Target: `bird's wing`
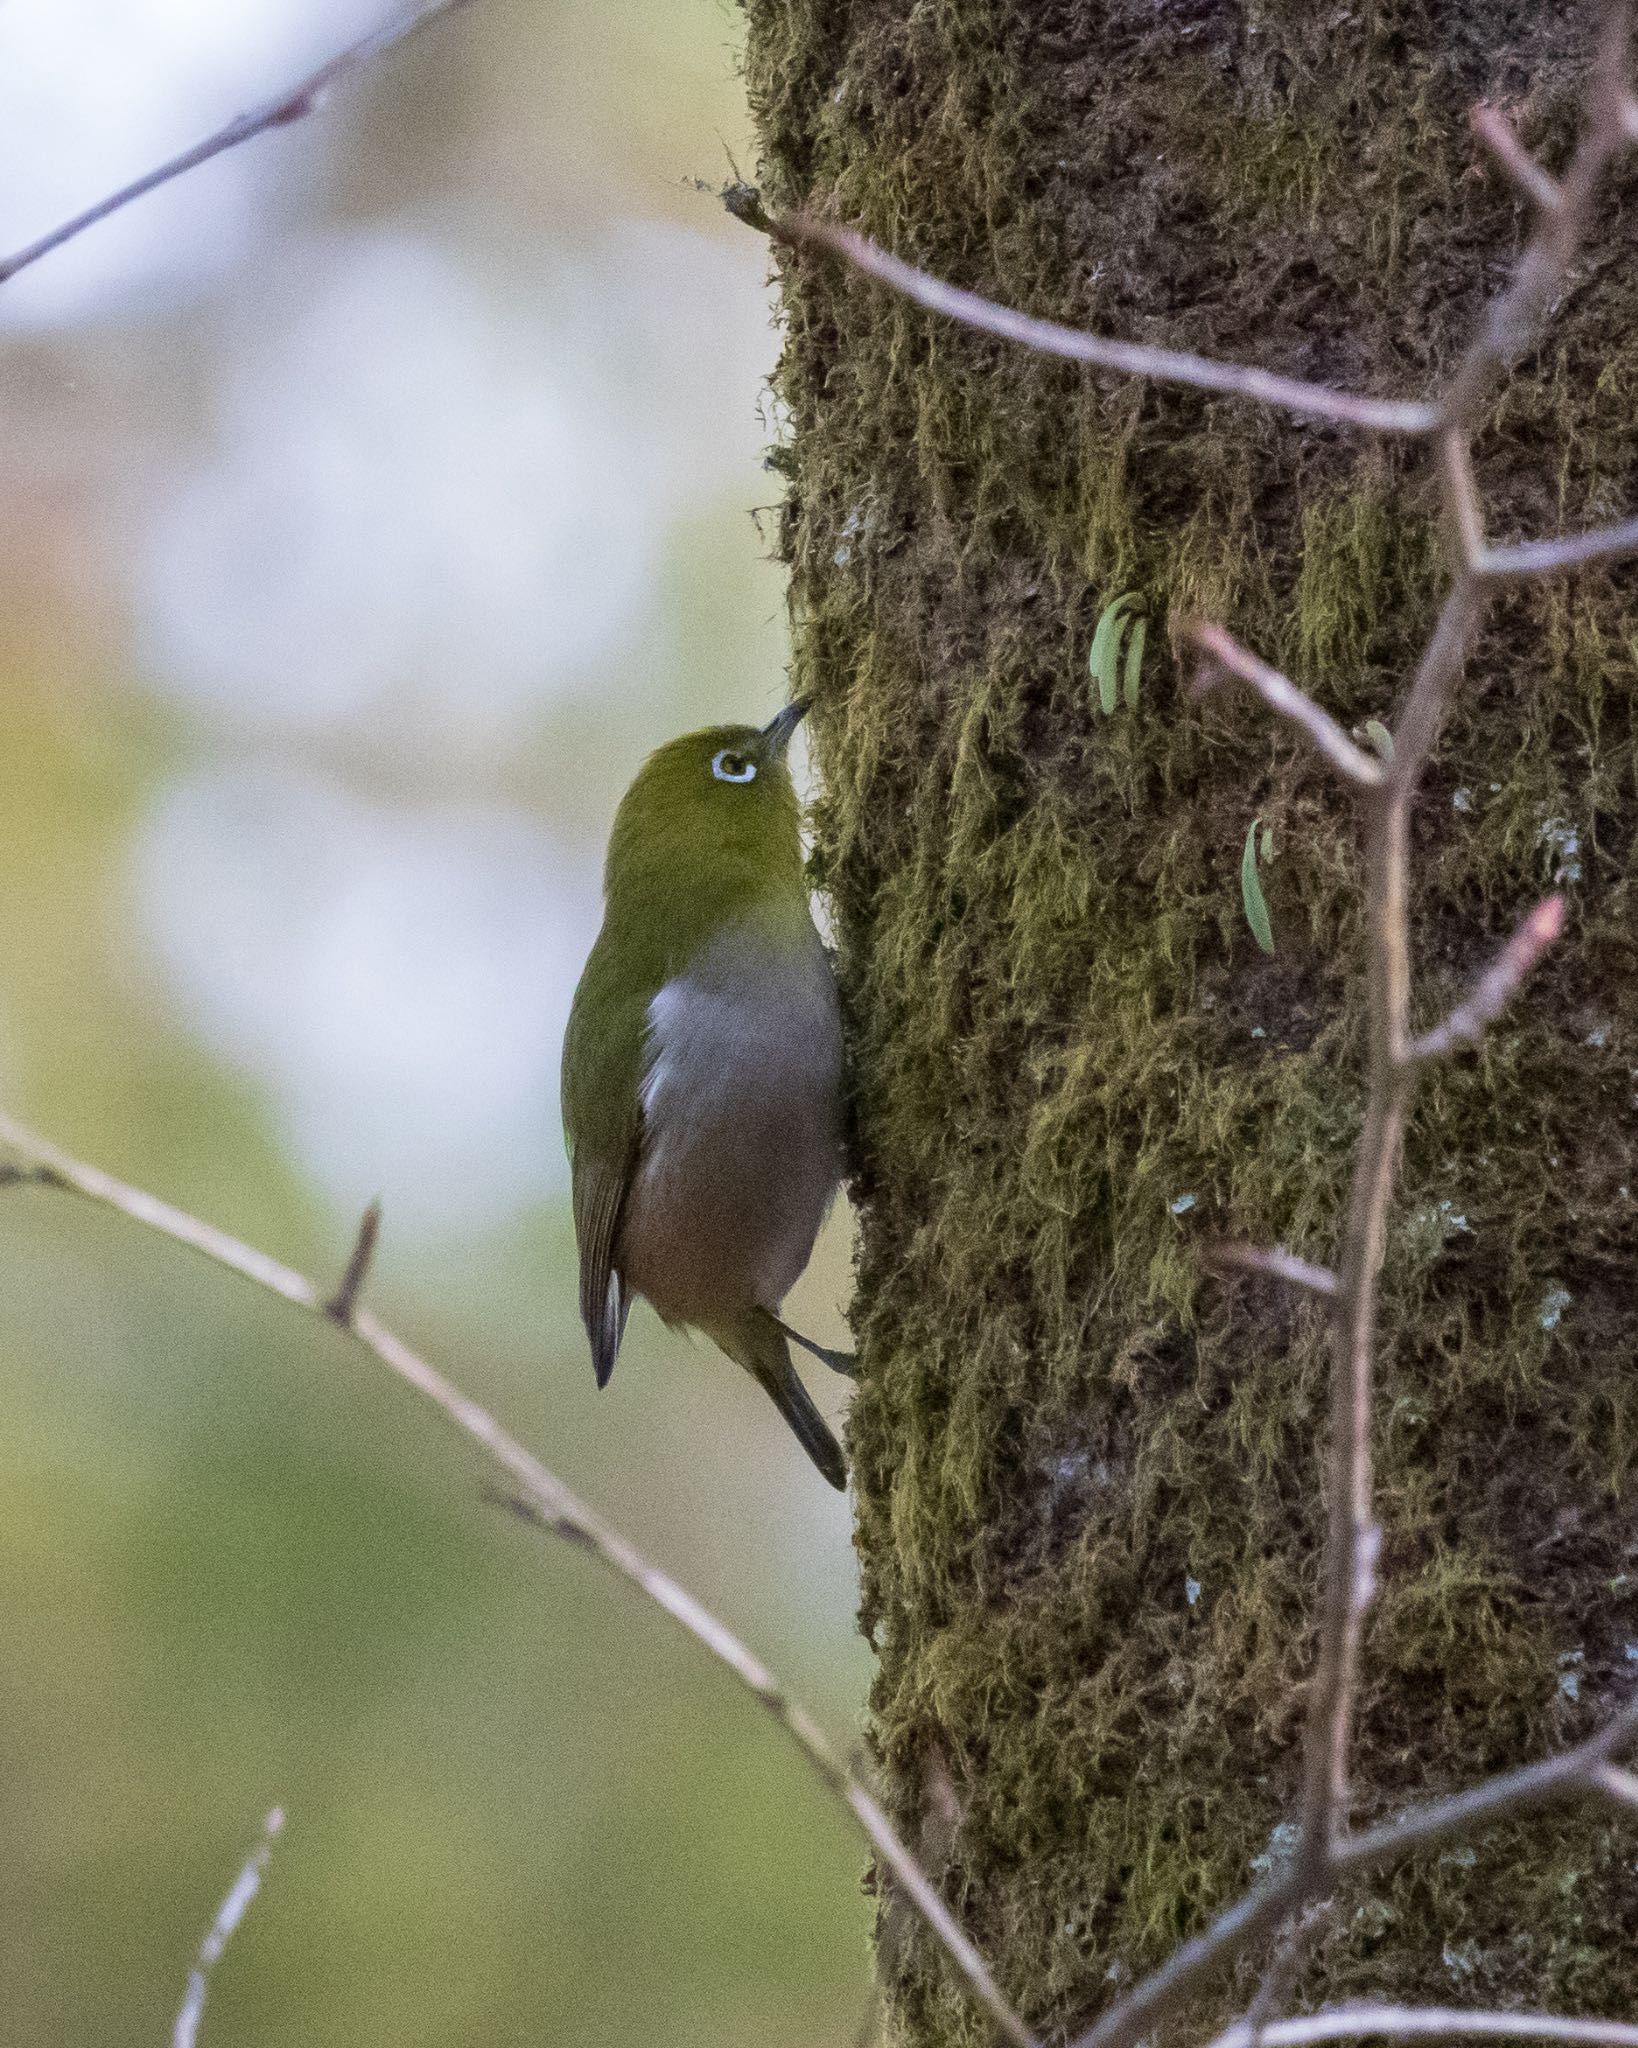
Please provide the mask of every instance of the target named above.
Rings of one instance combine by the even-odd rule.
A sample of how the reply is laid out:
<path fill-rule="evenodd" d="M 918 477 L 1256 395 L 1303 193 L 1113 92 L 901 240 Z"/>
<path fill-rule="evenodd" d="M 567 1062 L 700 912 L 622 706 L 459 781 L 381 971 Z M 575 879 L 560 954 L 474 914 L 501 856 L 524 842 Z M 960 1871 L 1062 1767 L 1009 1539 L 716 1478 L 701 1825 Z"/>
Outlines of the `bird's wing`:
<path fill-rule="evenodd" d="M 613 1261 L 624 1202 L 636 1168 L 642 1138 L 641 1085 L 647 1006 L 638 998 L 615 1003 L 599 999 L 595 955 L 575 1000 L 565 1038 L 563 1066 L 563 1113 L 570 1148 L 573 1214 L 580 1266 L 580 1311 L 590 1342 L 598 1387 L 608 1384 L 620 1346 L 629 1305 L 626 1289 Z"/>
<path fill-rule="evenodd" d="M 598 1388 L 608 1384 L 623 1336 L 629 1304 L 623 1280 L 613 1266 L 614 1245 L 631 1173 L 611 1172 L 604 1164 L 588 1162 L 573 1172 L 573 1209 L 580 1264 L 580 1313 L 590 1341 Z"/>

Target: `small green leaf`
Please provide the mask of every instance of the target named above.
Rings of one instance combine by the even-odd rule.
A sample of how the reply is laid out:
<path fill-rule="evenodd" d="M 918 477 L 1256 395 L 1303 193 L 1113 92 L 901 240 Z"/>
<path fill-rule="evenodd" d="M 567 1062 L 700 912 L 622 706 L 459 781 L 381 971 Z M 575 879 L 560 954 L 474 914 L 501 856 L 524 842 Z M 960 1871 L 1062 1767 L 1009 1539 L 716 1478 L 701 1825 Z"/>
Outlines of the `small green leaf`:
<path fill-rule="evenodd" d="M 1269 864 L 1274 859 L 1274 836 L 1272 826 L 1265 826 L 1262 832 L 1259 853 L 1260 864 Z"/>
<path fill-rule="evenodd" d="M 1140 616 L 1133 626 L 1126 654 L 1124 670 L 1124 700 L 1128 710 L 1135 711 L 1139 701 L 1141 670 L 1145 646 L 1147 622 Z"/>
<path fill-rule="evenodd" d="M 1116 707 L 1118 683 L 1117 668 L 1119 645 L 1127 622 L 1125 612 L 1134 594 L 1128 593 L 1114 600 L 1104 608 L 1098 619 L 1089 656 L 1089 671 L 1098 685 L 1100 705 L 1104 715 L 1111 715 Z"/>
<path fill-rule="evenodd" d="M 1270 956 L 1275 950 L 1268 909 L 1259 878 L 1257 860 L 1257 831 L 1260 820 L 1254 819 L 1247 833 L 1241 866 L 1241 881 L 1244 910 L 1248 924 L 1260 948 Z"/>
<path fill-rule="evenodd" d="M 1391 763 L 1393 758 L 1393 743 L 1392 734 L 1381 721 L 1373 718 L 1365 722 L 1364 730 L 1373 747 L 1384 763 Z"/>

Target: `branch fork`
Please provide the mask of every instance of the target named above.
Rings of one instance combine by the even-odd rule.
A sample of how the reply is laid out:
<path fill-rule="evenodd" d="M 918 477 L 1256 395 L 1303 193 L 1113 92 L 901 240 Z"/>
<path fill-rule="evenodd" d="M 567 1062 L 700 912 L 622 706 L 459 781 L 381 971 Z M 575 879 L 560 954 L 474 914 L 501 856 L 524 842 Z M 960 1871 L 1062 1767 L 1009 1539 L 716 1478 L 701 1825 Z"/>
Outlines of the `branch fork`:
<path fill-rule="evenodd" d="M 1201 658 L 1190 689 L 1197 700 L 1208 694 L 1229 676 L 1248 684 L 1276 714 L 1292 724 L 1343 779 L 1362 789 L 1379 789 L 1385 780 L 1383 765 L 1360 749 L 1329 714 L 1287 677 L 1247 650 L 1222 627 L 1206 621 L 1187 621 L 1181 629 L 1181 639 L 1199 650 Z"/>
<path fill-rule="evenodd" d="M 1413 1042 L 1408 1057 L 1413 1064 L 1441 1058 L 1462 1044 L 1477 1044 L 1488 1027 L 1500 1016 L 1549 947 L 1561 936 L 1566 916 L 1566 899 L 1556 893 L 1536 905 L 1475 983 L 1467 998 L 1453 1009 L 1442 1022 Z"/>

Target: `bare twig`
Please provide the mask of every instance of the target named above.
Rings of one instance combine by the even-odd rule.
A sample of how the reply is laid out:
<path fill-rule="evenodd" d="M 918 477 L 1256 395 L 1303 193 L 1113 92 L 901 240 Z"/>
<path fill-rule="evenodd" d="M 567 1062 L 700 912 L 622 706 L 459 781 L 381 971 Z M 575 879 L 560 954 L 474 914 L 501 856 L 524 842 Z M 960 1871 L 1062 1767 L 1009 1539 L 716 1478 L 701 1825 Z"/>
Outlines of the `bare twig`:
<path fill-rule="evenodd" d="M 1606 1763 L 1594 1773 L 1594 1780 L 1600 1790 L 1616 1802 L 1638 1811 L 1638 1774 Z"/>
<path fill-rule="evenodd" d="M 1337 1286 L 1336 1273 L 1277 1247 L 1267 1248 L 1228 1242 L 1209 1247 L 1202 1262 L 1215 1271 L 1243 1270 L 1265 1275 L 1306 1290 L 1322 1298 L 1334 1296 Z"/>
<path fill-rule="evenodd" d="M 324 1313 L 343 1327 L 350 1327 L 375 1254 L 381 1225 L 381 1202 L 377 1199 L 371 1202 L 363 1213 L 353 1248 L 337 1291 L 324 1305 Z"/>
<path fill-rule="evenodd" d="M 1489 1025 L 1499 1017 L 1548 947 L 1561 935 L 1565 917 L 1565 899 L 1559 894 L 1544 899 L 1530 912 L 1465 998 L 1442 1022 L 1414 1042 L 1410 1052 L 1415 1059 L 1426 1060 L 1445 1055 L 1463 1043 L 1477 1043 Z"/>
<path fill-rule="evenodd" d="M 1293 1866 L 1244 1895 L 1199 1933 L 1185 1942 L 1074 2042 L 1071 2048 L 1120 2048 L 1142 2039 L 1191 1998 L 1202 1981 L 1223 1964 L 1278 1931 L 1290 1916 L 1312 1902 L 1318 1893 Z"/>
<path fill-rule="evenodd" d="M 202 1943 L 173 2030 L 173 2048 L 195 2048 L 206 1999 L 210 1972 L 221 1956 L 259 1890 L 276 1841 L 285 1826 L 284 1810 L 275 1807 L 265 1818 L 262 1837 L 224 1899 Z"/>
<path fill-rule="evenodd" d="M 403 43 L 436 20 L 468 4 L 468 0 L 426 0 L 414 10 L 375 29 L 318 67 L 298 84 L 261 105 L 230 120 L 218 130 L 99 201 L 0 262 L 0 284 L 147 195 L 218 156 L 276 128 L 290 126 L 314 114 L 332 89 L 349 81 L 379 57 Z"/>
<path fill-rule="evenodd" d="M 1519 260 L 1506 287 L 1491 304 L 1438 408 L 1442 429 L 1470 427 L 1503 374 L 1537 335 L 1592 218 L 1598 187 L 1609 164 L 1630 139 L 1631 10 L 1624 0 L 1605 5 L 1598 45 L 1584 97 L 1585 121 L 1553 209 L 1538 215 L 1536 233 Z"/>
<path fill-rule="evenodd" d="M 838 1758 L 811 1714 L 788 1696 L 768 1668 L 694 1597 L 647 1559 L 473 1401 L 369 1312 L 358 1309 L 345 1326 L 353 1339 L 472 1440 L 507 1481 L 531 1521 L 589 1553 L 655 1604 L 729 1670 L 779 1725 L 823 1784 L 855 1817 L 880 1861 L 928 1925 L 975 1996 L 1015 2048 L 1039 2048 L 1034 2037 L 997 1987 L 990 1972 L 868 1789 Z M 213 1226 L 76 1159 L 5 1117 L 0 1117 L 0 1140 L 24 1165 L 14 1179 L 76 1193 L 185 1246 L 302 1310 L 329 1319 L 327 1301 L 309 1279 Z"/>
<path fill-rule="evenodd" d="M 1607 1760 L 1638 1740 L 1638 1701 L 1633 1700 L 1584 1743 L 1562 1754 L 1496 1777 L 1465 1792 L 1425 1802 L 1377 1828 L 1346 1836 L 1334 1844 L 1326 1872 L 1308 1872 L 1297 1859 L 1229 1906 L 1207 1928 L 1175 1950 L 1162 1965 L 1080 2037 L 1074 2048 L 1106 2048 L 1139 2040 L 1181 2007 L 1216 1968 L 1270 1935 L 1341 1880 L 1395 1867 L 1414 1854 L 1548 1809 L 1611 1793 Z"/>
<path fill-rule="evenodd" d="M 1638 553 L 1638 518 L 1576 535 L 1486 549 L 1474 564 L 1477 572 L 1485 581 L 1507 582 L 1540 577 L 1607 560 L 1627 558 Z"/>
<path fill-rule="evenodd" d="M 1638 1701 L 1637 1697 L 1616 1713 L 1592 1736 L 1573 1749 L 1495 1777 L 1468 1790 L 1417 1805 L 1389 1822 L 1348 1837 L 1337 1846 L 1333 1861 L 1339 1877 L 1393 1866 L 1414 1852 L 1473 1835 L 1481 1829 L 1600 1794 L 1608 1761 L 1638 1740 Z"/>
<path fill-rule="evenodd" d="M 1507 178 L 1527 200 L 1541 211 L 1550 212 L 1558 206 L 1561 196 L 1558 184 L 1530 154 L 1503 113 L 1488 102 L 1481 102 L 1471 111 L 1471 125 L 1476 138 L 1482 143 Z"/>
<path fill-rule="evenodd" d="M 760 1680 L 734 1662 L 731 1666 L 774 1718 L 797 1740 L 830 1788 L 852 1811 L 884 1864 L 890 1869 L 902 1892 L 944 1948 L 1002 2034 L 1020 2048 L 1042 2047 L 996 1986 L 984 1962 L 960 1928 L 919 1863 L 894 1832 L 881 1808 L 859 1778 L 836 1759 L 805 1709 L 787 1699 L 760 1665 L 719 1626 L 713 1623 L 736 1656 L 760 1674 Z M 535 1500 L 514 1494 L 507 1502 L 518 1515 L 548 1534 L 574 1534 L 551 1520 Z M 724 1661 L 731 1661 L 725 1649 L 717 1649 Z"/>
<path fill-rule="evenodd" d="M 1362 788 L 1378 788 L 1385 777 L 1382 765 L 1363 752 L 1324 710 L 1281 673 L 1250 652 L 1221 627 L 1208 621 L 1187 621 L 1180 636 L 1199 649 L 1202 657 L 1191 688 L 1198 698 L 1207 694 L 1228 675 L 1248 683 L 1272 710 L 1297 727 L 1315 749 L 1349 781 Z"/>
<path fill-rule="evenodd" d="M 1275 1942 L 1256 1993 L 1243 2019 L 1247 2032 L 1247 2048 L 1262 2048 L 1297 1977 L 1305 1952 L 1329 1912 L 1329 1902 L 1322 1901 L 1287 1919 Z"/>
<path fill-rule="evenodd" d="M 1468 575 L 1477 571 L 1484 560 L 1487 546 L 1484 516 L 1468 437 L 1460 432 L 1442 432 L 1438 439 L 1437 448 L 1447 519 L 1458 569 Z"/>
<path fill-rule="evenodd" d="M 804 216 L 769 219 L 768 230 L 784 242 L 825 248 L 906 298 L 969 327 L 988 332 L 1039 353 L 1070 359 L 1150 382 L 1176 385 L 1243 398 L 1306 418 L 1329 420 L 1399 436 L 1425 436 L 1440 424 L 1437 409 L 1423 403 L 1375 399 L 1190 353 L 1116 341 L 1010 309 L 942 281 L 898 258 L 857 232 Z"/>
<path fill-rule="evenodd" d="M 1265 2048 L 1316 2048 L 1316 2044 L 1365 2037 L 1400 2039 L 1485 2039 L 1580 2043 L 1582 2048 L 1638 2048 L 1638 2025 L 1613 2020 L 1579 2019 L 1550 2014 L 1359 2004 L 1322 2010 L 1314 2014 L 1271 2022 L 1260 2032 Z M 1253 2029 L 1248 2019 L 1226 2029 L 1209 2044 L 1209 2048 L 1253 2048 Z"/>

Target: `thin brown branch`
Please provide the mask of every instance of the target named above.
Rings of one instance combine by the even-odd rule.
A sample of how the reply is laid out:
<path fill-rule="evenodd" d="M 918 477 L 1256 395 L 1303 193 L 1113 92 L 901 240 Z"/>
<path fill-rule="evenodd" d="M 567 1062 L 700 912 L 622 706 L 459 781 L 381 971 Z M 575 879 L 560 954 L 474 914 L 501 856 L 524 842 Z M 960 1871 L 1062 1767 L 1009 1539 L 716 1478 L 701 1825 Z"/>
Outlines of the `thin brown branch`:
<path fill-rule="evenodd" d="M 1460 571 L 1471 575 L 1483 561 L 1487 546 L 1483 512 L 1468 439 L 1463 433 L 1441 432 L 1437 443 L 1445 505 L 1455 545 L 1455 558 Z"/>
<path fill-rule="evenodd" d="M 938 279 L 895 256 L 854 231 L 801 215 L 767 221 L 770 232 L 788 244 L 822 247 L 909 300 L 968 327 L 987 332 L 1040 353 L 1072 360 L 1151 382 L 1175 385 L 1241 398 L 1307 419 L 1325 419 L 1386 434 L 1415 437 L 1431 434 L 1441 421 L 1437 408 L 1424 403 L 1376 399 L 1186 352 L 1116 341 L 1048 320 L 1026 315 Z"/>
<path fill-rule="evenodd" d="M 1071 2048 L 1126 2048 L 1144 2038 L 1192 1998 L 1202 1981 L 1224 1963 L 1281 1929 L 1290 1916 L 1312 1902 L 1317 1895 L 1301 1872 L 1292 1867 L 1240 1898 L 1205 1929 L 1175 1949 L 1164 1962 L 1071 2044 Z"/>
<path fill-rule="evenodd" d="M 1538 903 L 1479 977 L 1469 995 L 1443 1021 L 1414 1042 L 1410 1052 L 1417 1061 L 1441 1057 L 1459 1045 L 1477 1043 L 1491 1023 L 1499 1017 L 1543 955 L 1562 933 L 1566 911 L 1564 896 L 1553 895 Z"/>
<path fill-rule="evenodd" d="M 1450 692 L 1461 670 L 1475 614 L 1468 579 L 1459 573 L 1434 628 L 1393 734 L 1392 759 L 1367 834 L 1368 1097 L 1344 1225 L 1332 1330 L 1331 1442 L 1328 1485 L 1330 1519 L 1316 1663 L 1310 1697 L 1298 1867 L 1311 1893 L 1323 1892 L 1348 1798 L 1347 1771 L 1363 1632 L 1380 1538 L 1373 1518 L 1371 1441 L 1378 1278 L 1415 1066 L 1407 1057 L 1411 984 L 1409 946 L 1409 806 Z"/>
<path fill-rule="evenodd" d="M 1559 205 L 1561 197 L 1559 185 L 1531 155 L 1504 114 L 1488 102 L 1481 102 L 1472 109 L 1471 124 L 1475 136 L 1487 150 L 1498 167 L 1524 198 L 1543 212 L 1551 212 Z"/>
<path fill-rule="evenodd" d="M 1465 666 L 1469 644 L 1483 611 L 1484 595 L 1465 573 L 1452 581 L 1393 731 L 1393 752 L 1385 782 L 1389 795 L 1387 811 L 1399 841 L 1404 840 L 1410 802 L 1437 737 L 1449 697 Z M 1396 963 L 1395 1008 L 1402 993 L 1408 1016 L 1409 968 L 1408 949 Z M 1408 904 L 1402 897 L 1393 912 L 1407 931 Z M 1408 865 L 1394 869 L 1401 881 L 1408 877 Z M 1398 853 L 1408 858 L 1408 848 L 1401 843 Z"/>
<path fill-rule="evenodd" d="M 381 1225 L 381 1204 L 378 1198 L 372 1201 L 363 1213 L 352 1251 L 336 1292 L 324 1305 L 324 1313 L 343 1327 L 350 1327 L 375 1254 Z"/>
<path fill-rule="evenodd" d="M 1288 1919 L 1280 1931 L 1254 1997 L 1243 2018 L 1247 2033 L 1246 2048 L 1262 2048 L 1295 1982 L 1306 1951 L 1328 1915 L 1331 1904 L 1322 1900 Z"/>
<path fill-rule="evenodd" d="M 1372 809 L 1366 843 L 1368 1063 L 1367 1101 L 1343 1227 L 1332 1322 L 1331 1439 L 1328 1461 L 1328 1525 L 1315 1668 L 1310 1690 L 1296 1875 L 1304 1899 L 1324 1894 L 1348 1798 L 1348 1766 L 1365 1617 L 1372 1597 L 1380 1534 L 1374 1519 L 1371 1443 L 1378 1280 L 1415 1067 L 1405 1056 L 1409 1038 L 1409 805 L 1451 691 L 1462 667 L 1475 612 L 1467 577 L 1459 572 L 1423 656 L 1392 737 L 1392 755 Z"/>
<path fill-rule="evenodd" d="M 1277 1247 L 1267 1248 L 1228 1242 L 1211 1246 L 1204 1255 L 1203 1263 L 1213 1270 L 1222 1272 L 1240 1270 L 1258 1273 L 1306 1290 L 1322 1298 L 1333 1297 L 1337 1289 L 1337 1278 L 1334 1272 Z"/>
<path fill-rule="evenodd" d="M 1598 187 L 1609 164 L 1632 137 L 1627 109 L 1631 103 L 1631 8 L 1624 0 L 1606 6 L 1599 41 L 1584 98 L 1585 120 L 1577 146 L 1560 185 L 1557 204 L 1537 216 L 1536 230 L 1505 286 L 1491 304 L 1443 396 L 1440 411 L 1444 426 L 1469 429 L 1502 374 L 1535 339 L 1593 218 Z"/>
<path fill-rule="evenodd" d="M 293 125 L 311 116 L 334 88 L 346 83 L 381 56 L 405 42 L 438 19 L 468 4 L 468 0 L 425 0 L 421 7 L 382 25 L 331 58 L 292 88 L 224 124 L 221 128 L 97 202 L 8 257 L 0 258 L 0 285 L 95 226 L 163 186 L 223 154 L 277 128 Z"/>
<path fill-rule="evenodd" d="M 1493 1778 L 1468 1790 L 1416 1806 L 1391 1821 L 1349 1837 L 1337 1846 L 1333 1861 L 1336 1874 L 1345 1876 L 1395 1865 L 1412 1853 L 1456 1839 L 1466 1839 L 1484 1828 L 1587 1797 L 1601 1789 L 1601 1775 L 1609 1761 L 1638 1739 L 1638 1699 L 1631 1701 L 1591 1737 L 1573 1749 Z"/>
<path fill-rule="evenodd" d="M 1610 1759 L 1638 1741 L 1638 1699 L 1634 1699 L 1585 1742 L 1570 1750 L 1494 1778 L 1464 1792 L 1424 1802 L 1380 1826 L 1336 1841 L 1325 1872 L 1308 1872 L 1297 1859 L 1234 1902 L 1074 2042 L 1071 2048 L 1122 2048 L 1145 2037 L 1193 1996 L 1203 1980 L 1221 1965 L 1273 1933 L 1343 1879 L 1395 1867 L 1415 1854 L 1453 1840 L 1466 1840 L 1486 1828 L 1611 1791 L 1606 1779 Z M 1272 2026 L 1264 2038 L 1272 2045 Z"/>
<path fill-rule="evenodd" d="M 1415 1068 L 1409 1057 L 1409 804 L 1464 658 L 1477 607 L 1466 570 L 1460 568 L 1405 701 L 1386 767 L 1370 762 L 1301 692 L 1214 628 L 1195 629 L 1207 655 L 1247 678 L 1274 708 L 1295 719 L 1322 750 L 1358 782 L 1368 767 L 1373 798 L 1366 852 L 1369 1052 L 1367 1103 L 1355 1163 L 1332 1299 L 1331 1441 L 1328 1464 L 1329 1517 L 1315 1667 L 1310 1687 L 1300 1827 L 1289 1896 L 1275 1920 L 1325 1894 L 1348 1797 L 1348 1766 L 1365 1618 L 1372 1596 L 1381 1534 L 1374 1520 L 1371 1444 L 1378 1278 Z M 1444 467 L 1458 532 L 1468 523 L 1460 501 L 1464 463 L 1447 457 Z"/>
<path fill-rule="evenodd" d="M 1500 372 L 1530 343 L 1585 233 L 1600 178 L 1614 154 L 1632 136 L 1634 102 L 1628 86 L 1630 23 L 1625 5 L 1609 7 L 1587 98 L 1589 121 L 1552 206 L 1538 210 L 1538 230 L 1504 291 L 1496 298 L 1440 402 L 1379 400 L 1189 353 L 1124 343 L 1020 312 L 945 282 L 900 259 L 855 231 L 804 216 L 769 219 L 758 206 L 740 217 L 756 218 L 787 244 L 821 246 L 916 304 L 1039 353 L 1080 361 L 1133 377 L 1237 396 L 1303 417 L 1328 419 L 1392 435 L 1423 437 L 1472 422 Z"/>
<path fill-rule="evenodd" d="M 1321 2010 L 1314 2014 L 1271 2022 L 1261 2030 L 1260 2039 L 1266 2048 L 1316 2048 L 1316 2044 L 1365 2037 L 1397 2039 L 1479 2039 L 1545 2041 L 1578 2044 L 1578 2048 L 1638 2048 L 1638 2025 L 1612 2020 L 1573 2018 L 1552 2014 L 1359 2004 Z M 1252 2048 L 1257 2038 L 1248 2019 L 1226 2029 L 1209 2044 L 1209 2048 Z"/>
<path fill-rule="evenodd" d="M 1202 658 L 1191 688 L 1196 697 L 1205 696 L 1228 676 L 1250 685 L 1271 709 L 1296 727 L 1329 764 L 1357 787 L 1376 788 L 1385 780 L 1383 768 L 1353 742 L 1334 719 L 1283 674 L 1254 655 L 1217 624 L 1190 620 L 1181 628 L 1181 637 L 1200 651 Z"/>
<path fill-rule="evenodd" d="M 504 1477 L 533 1522 L 590 1554 L 656 1605 L 724 1666 L 775 1720 L 826 1788 L 852 1812 L 882 1864 L 927 1923 L 973 1994 L 1014 2048 L 1038 2048 L 1035 2038 L 998 1989 L 986 1966 L 868 1789 L 838 1758 L 811 1714 L 788 1696 L 767 1667 L 692 1595 L 649 1561 L 473 1401 L 369 1312 L 359 1310 L 345 1327 L 357 1343 L 468 1437 Z M 24 1165 L 16 1179 L 73 1192 L 181 1244 L 304 1311 L 329 1320 L 325 1298 L 309 1279 L 203 1221 L 68 1155 L 7 1118 L 0 1117 L 0 1140 Z"/>
<path fill-rule="evenodd" d="M 1485 549 L 1474 564 L 1476 571 L 1485 581 L 1508 582 L 1551 575 L 1606 560 L 1618 560 L 1638 554 L 1638 518 L 1575 535 Z"/>
<path fill-rule="evenodd" d="M 208 1991 L 210 1972 L 219 1960 L 259 1890 L 277 1840 L 286 1822 L 282 1808 L 274 1808 L 265 1818 L 261 1840 L 239 1872 L 200 1947 L 173 2030 L 172 2048 L 195 2048 Z"/>

